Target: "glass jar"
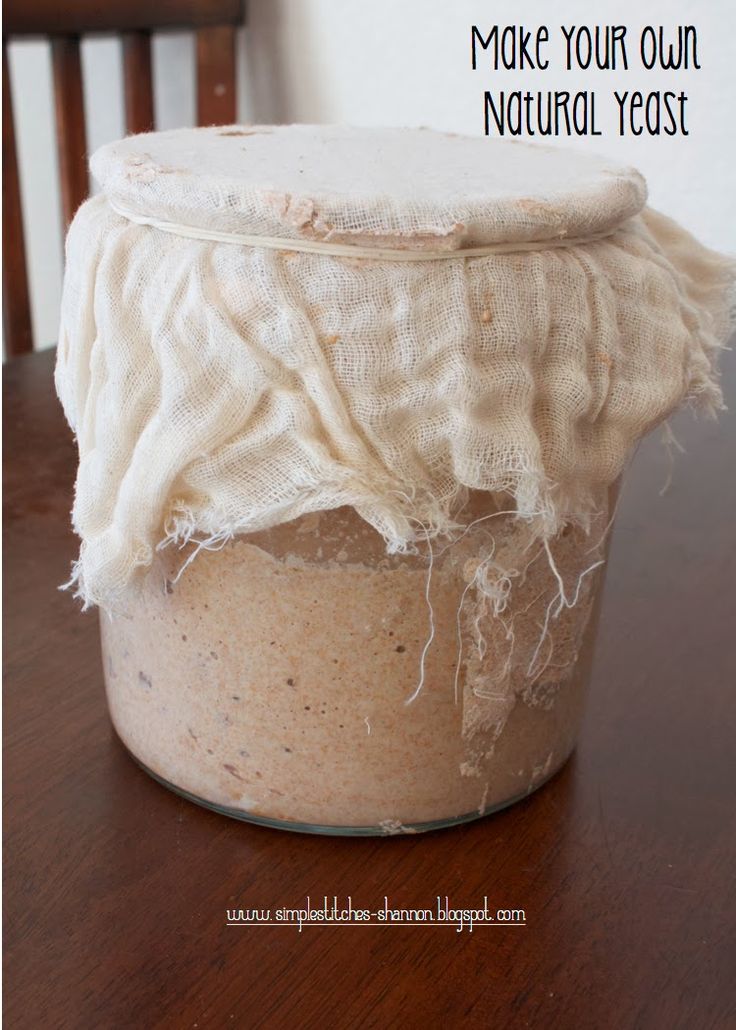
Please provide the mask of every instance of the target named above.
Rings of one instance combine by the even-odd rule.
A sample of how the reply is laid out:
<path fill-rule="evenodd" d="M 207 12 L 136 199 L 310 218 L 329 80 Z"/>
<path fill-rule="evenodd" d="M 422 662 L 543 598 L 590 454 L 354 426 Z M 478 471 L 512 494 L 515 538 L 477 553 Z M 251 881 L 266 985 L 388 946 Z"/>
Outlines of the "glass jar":
<path fill-rule="evenodd" d="M 100 606 L 109 711 L 126 748 L 153 775 L 190 798 L 240 818 L 303 830 L 365 834 L 412 832 L 476 818 L 528 794 L 561 767 L 575 744 L 587 681 L 613 489 L 638 441 L 688 400 L 711 412 L 721 404 L 715 357 L 729 333 L 732 266 L 646 204 L 646 183 L 637 171 L 589 154 L 427 130 L 294 125 L 213 127 L 136 135 L 100 148 L 90 160 L 100 190 L 75 213 L 68 241 L 55 383 L 80 453 L 72 519 L 82 545 L 69 582 L 86 605 Z"/>
<path fill-rule="evenodd" d="M 547 548 L 532 537 L 529 526 L 480 494 L 473 497 L 460 519 L 470 527 L 448 544 L 435 541 L 412 555 L 387 555 L 384 540 L 349 507 L 308 515 L 263 532 L 240 537 L 217 550 L 202 551 L 177 580 L 183 557 L 175 548 L 161 552 L 140 594 L 123 615 L 101 620 L 107 694 L 113 722 L 127 749 L 153 776 L 191 799 L 232 816 L 269 825 L 324 833 L 385 834 L 416 832 L 479 818 L 529 794 L 565 764 L 577 737 L 592 652 L 603 541 L 570 527 Z M 563 602 L 556 571 L 565 585 Z"/>

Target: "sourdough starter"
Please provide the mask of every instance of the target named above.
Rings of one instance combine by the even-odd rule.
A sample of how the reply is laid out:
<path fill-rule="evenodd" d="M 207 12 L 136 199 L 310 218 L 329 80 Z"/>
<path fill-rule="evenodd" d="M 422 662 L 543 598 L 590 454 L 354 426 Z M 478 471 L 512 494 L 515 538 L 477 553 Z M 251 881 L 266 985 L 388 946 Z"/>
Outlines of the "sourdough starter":
<path fill-rule="evenodd" d="M 186 551 L 164 550 L 122 613 L 101 617 L 107 691 L 112 720 L 124 744 L 152 773 L 203 801 L 244 817 L 347 830 L 411 833 L 417 826 L 482 815 L 532 791 L 564 763 L 576 741 L 590 659 L 598 568 L 584 572 L 602 558 L 596 535 L 569 528 L 545 550 L 523 521 L 500 514 L 475 525 L 451 545 L 436 540 L 416 554 L 387 556 L 382 538 L 351 509 L 340 508 L 237 539 L 218 550 L 202 550 L 177 579 Z M 564 584 L 566 604 L 562 604 L 550 557 Z"/>

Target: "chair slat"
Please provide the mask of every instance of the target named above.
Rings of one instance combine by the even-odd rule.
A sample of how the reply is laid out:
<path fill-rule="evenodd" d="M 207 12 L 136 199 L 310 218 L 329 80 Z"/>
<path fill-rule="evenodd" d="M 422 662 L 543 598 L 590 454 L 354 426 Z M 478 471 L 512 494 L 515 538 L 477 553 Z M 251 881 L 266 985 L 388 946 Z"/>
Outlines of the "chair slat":
<path fill-rule="evenodd" d="M 236 29 L 229 25 L 198 29 L 196 36 L 197 68 L 197 121 L 200 126 L 230 124 L 236 122 L 236 85 L 235 62 Z"/>
<path fill-rule="evenodd" d="M 52 41 L 52 55 L 59 164 L 63 215 L 67 226 L 77 209 L 87 196 L 89 185 L 86 157 L 86 138 L 82 80 L 80 45 L 78 37 L 54 37 Z"/>
<path fill-rule="evenodd" d="M 5 350 L 8 358 L 29 352 L 33 349 L 32 329 L 18 171 L 14 127 L 6 46 L 3 42 L 3 126 L 2 130 L 3 216 L 3 315 L 5 334 Z"/>
<path fill-rule="evenodd" d="M 244 14 L 242 0 L 168 0 L 158 5 L 147 0 L 77 0 L 69 6 L 54 0 L 5 0 L 3 32 L 9 35 L 39 34 L 51 36 L 51 44 L 62 210 L 66 226 L 88 194 L 89 184 L 80 43 L 80 35 L 87 31 L 117 31 L 122 33 L 126 129 L 130 134 L 154 129 L 153 82 L 151 52 L 151 31 L 165 26 L 196 29 L 197 121 L 199 125 L 228 124 L 236 121 L 236 32 Z M 3 182 L 4 314 L 7 356 L 33 350 L 32 326 L 10 87 L 4 36 L 3 45 Z"/>
<path fill-rule="evenodd" d="M 154 112 L 151 49 L 151 37 L 148 31 L 124 33 L 122 38 L 123 46 L 123 70 L 126 123 L 126 131 L 130 134 L 152 131 L 154 124 Z"/>

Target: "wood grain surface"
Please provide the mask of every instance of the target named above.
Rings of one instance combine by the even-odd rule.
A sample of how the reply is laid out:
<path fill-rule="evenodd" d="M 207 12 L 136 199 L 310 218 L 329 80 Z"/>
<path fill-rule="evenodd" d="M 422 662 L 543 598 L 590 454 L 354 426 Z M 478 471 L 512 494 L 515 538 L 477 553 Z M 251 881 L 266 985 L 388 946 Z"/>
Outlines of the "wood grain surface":
<path fill-rule="evenodd" d="M 46 1028 L 397 1027 L 510 1027 L 693 1030 L 735 1027 L 734 960 L 736 822 L 734 744 L 736 697 L 734 413 L 716 423 L 679 415 L 673 425 L 688 454 L 676 458 L 671 489 L 660 497 L 669 465 L 656 438 L 641 446 L 626 480 L 614 538 L 588 713 L 577 755 L 565 769 L 538 793 L 505 812 L 463 827 L 422 836 L 351 840 L 302 836 L 237 823 L 192 805 L 155 784 L 127 756 L 111 731 L 105 711 L 95 613 L 85 614 L 56 586 L 65 579 L 77 546 L 68 525 L 76 454 L 53 392 L 51 352 L 19 358 L 5 371 L 5 785 L 5 1014 L 7 1030 Z M 355 906 L 425 907 L 446 894 L 454 905 L 524 908 L 526 927 L 480 926 L 471 934 L 446 927 L 226 927 L 227 908 L 298 906 L 307 897 L 351 896 Z M 730 353 L 726 363 L 732 398 L 736 366 Z"/>

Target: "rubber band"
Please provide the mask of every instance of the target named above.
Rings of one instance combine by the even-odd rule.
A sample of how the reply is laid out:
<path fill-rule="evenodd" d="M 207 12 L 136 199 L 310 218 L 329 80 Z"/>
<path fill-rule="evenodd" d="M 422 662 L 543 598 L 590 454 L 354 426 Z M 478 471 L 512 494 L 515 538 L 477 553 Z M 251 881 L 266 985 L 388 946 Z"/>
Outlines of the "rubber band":
<path fill-rule="evenodd" d="M 358 258 L 379 261 L 394 261 L 413 262 L 473 258 L 504 254 L 510 254 L 586 245 L 608 238 L 618 231 L 619 227 L 583 237 L 559 238 L 535 241 L 499 242 L 474 247 L 453 249 L 397 249 L 334 243 L 322 240 L 307 240 L 224 232 L 154 218 L 127 210 L 108 198 L 108 204 L 118 214 L 132 222 L 174 235 L 190 239 L 283 251 L 292 251 L 337 257 Z"/>

